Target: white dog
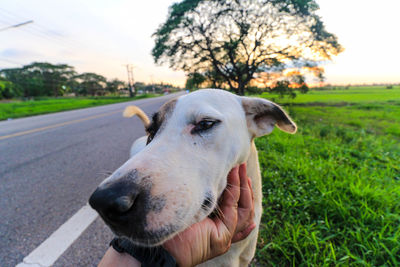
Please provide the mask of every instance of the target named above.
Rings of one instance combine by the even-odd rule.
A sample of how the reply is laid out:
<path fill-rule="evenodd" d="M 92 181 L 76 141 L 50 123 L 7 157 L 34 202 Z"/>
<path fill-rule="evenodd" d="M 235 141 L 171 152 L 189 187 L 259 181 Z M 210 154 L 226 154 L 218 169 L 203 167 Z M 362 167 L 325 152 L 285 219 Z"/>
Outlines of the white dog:
<path fill-rule="evenodd" d="M 222 90 L 206 89 L 191 93 L 165 103 L 153 117 L 151 123 L 143 112 L 135 107 L 130 107 L 125 110 L 125 116 L 138 115 L 144 122 L 148 135 L 137 140 L 131 148 L 131 158 L 103 182 L 99 186 L 91 198 L 91 203 L 114 232 L 118 235 L 128 236 L 136 245 L 153 246 L 161 244 L 186 228 L 210 215 L 216 207 L 218 199 L 227 185 L 226 177 L 233 167 L 244 162 L 247 162 L 247 174 L 252 180 L 255 203 L 255 220 L 257 227 L 247 238 L 232 245 L 228 252 L 203 264 L 205 266 L 247 266 L 254 256 L 262 210 L 262 187 L 257 152 L 253 140 L 257 137 L 269 134 L 275 126 L 288 133 L 295 133 L 297 129 L 296 125 L 278 105 L 265 99 L 241 97 Z"/>

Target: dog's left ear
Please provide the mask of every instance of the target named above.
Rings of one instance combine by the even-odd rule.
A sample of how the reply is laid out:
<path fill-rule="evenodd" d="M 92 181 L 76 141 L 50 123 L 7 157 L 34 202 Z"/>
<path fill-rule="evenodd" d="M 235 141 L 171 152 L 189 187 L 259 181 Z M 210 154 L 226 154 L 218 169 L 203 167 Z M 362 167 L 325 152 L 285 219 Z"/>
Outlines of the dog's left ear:
<path fill-rule="evenodd" d="M 256 137 L 262 136 L 270 133 L 274 129 L 275 124 L 283 131 L 293 134 L 297 131 L 297 126 L 279 105 L 265 99 L 257 98 L 241 97 L 242 101 L 242 105 L 246 115 L 247 125 L 251 133 Z"/>

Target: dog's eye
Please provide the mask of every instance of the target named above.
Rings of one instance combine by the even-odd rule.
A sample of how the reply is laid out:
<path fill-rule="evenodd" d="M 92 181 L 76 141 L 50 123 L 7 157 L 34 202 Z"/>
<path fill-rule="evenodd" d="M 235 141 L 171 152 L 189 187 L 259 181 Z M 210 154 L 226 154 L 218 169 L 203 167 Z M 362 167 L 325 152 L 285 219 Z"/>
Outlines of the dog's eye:
<path fill-rule="evenodd" d="M 205 131 L 210 129 L 221 121 L 217 120 L 205 119 L 195 124 L 195 126 L 191 131 L 192 135 L 193 134 Z"/>

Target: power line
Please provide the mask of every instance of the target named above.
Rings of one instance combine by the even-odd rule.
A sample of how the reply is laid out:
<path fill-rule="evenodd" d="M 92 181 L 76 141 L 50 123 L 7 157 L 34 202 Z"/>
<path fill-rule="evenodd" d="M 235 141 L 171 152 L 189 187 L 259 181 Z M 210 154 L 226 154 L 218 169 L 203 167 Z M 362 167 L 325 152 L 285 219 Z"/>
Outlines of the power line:
<path fill-rule="evenodd" d="M 0 8 L 0 14 L 2 14 L 4 19 L 5 16 L 12 20 L 10 21 L 6 21 L 3 19 L 0 19 L 1 22 L 6 25 L 14 24 L 16 25 L 7 26 L 1 29 L 0 30 L 1 31 L 6 30 L 10 28 L 15 28 L 31 23 L 33 23 L 33 20 L 30 20 L 23 23 L 19 23 L 15 24 L 17 22 L 15 21 L 25 20 L 26 18 L 19 17 L 14 15 L 11 15 L 4 10 L 5 9 Z M 37 33 L 32 32 L 27 29 L 22 29 L 22 31 L 29 33 L 36 37 L 44 37 L 42 36 L 38 36 Z M 33 27 L 29 28 L 32 29 L 32 28 Z"/>
<path fill-rule="evenodd" d="M 70 41 L 48 33 L 50 30 L 35 23 L 28 29 L 25 28 L 21 30 L 34 36 L 40 38 L 45 39 L 52 42 L 62 46 L 65 48 L 70 49 L 80 49 L 79 44 L 77 47 L 75 43 L 74 43 Z M 26 19 L 21 16 L 18 16 L 7 11 L 2 8 L 0 8 L 0 14 L 4 17 L 2 18 L 7 17 L 13 22 L 17 20 L 21 20 Z M 7 22 L 6 23 L 6 24 L 10 24 L 12 23 Z M 3 22 L 4 24 L 4 20 L 2 20 Z"/>
<path fill-rule="evenodd" d="M 63 31 L 61 34 L 57 34 L 60 30 L 51 29 L 42 26 L 35 18 L 35 23 L 30 25 L 25 28 L 18 28 L 18 30 L 26 33 L 37 39 L 47 40 L 47 44 L 51 46 L 53 44 L 73 52 L 81 50 L 84 50 L 84 53 L 89 54 L 93 54 L 102 53 L 103 55 L 107 54 L 111 56 L 115 51 L 109 48 L 105 47 L 93 47 L 93 43 L 89 46 L 82 42 L 78 42 L 76 37 L 72 42 L 67 32 L 67 36 Z M 26 20 L 26 17 L 20 15 L 16 15 L 0 7 L 0 19 L 5 25 L 9 25 L 17 21 Z M 20 6 L 18 10 L 23 11 L 24 7 Z M 10 63 L 10 60 L 0 60 L 2 61 Z M 132 75 L 132 80 L 131 82 L 133 87 L 133 72 Z M 38 41 L 35 43 L 40 44 L 40 41 Z"/>
<path fill-rule="evenodd" d="M 29 30 L 25 29 L 22 30 L 38 37 L 44 38 L 51 41 L 63 46 L 68 49 L 86 49 L 92 52 L 93 48 L 83 43 L 76 40 L 73 41 L 64 37 L 58 36 L 60 35 L 51 34 L 48 32 L 54 32 L 45 27 L 44 27 L 39 23 L 35 22 L 35 24 L 30 27 Z M 16 15 L 0 7 L 0 13 L 5 16 L 6 16 L 12 20 L 19 19 L 17 20 L 22 20 L 23 18 L 22 16 Z M 19 9 L 23 10 L 23 6 Z"/>
<path fill-rule="evenodd" d="M 30 21 L 27 21 L 13 25 L 5 27 L 0 29 L 0 33 L 2 31 L 4 31 L 8 29 L 20 27 L 34 22 L 33 20 L 28 20 Z"/>

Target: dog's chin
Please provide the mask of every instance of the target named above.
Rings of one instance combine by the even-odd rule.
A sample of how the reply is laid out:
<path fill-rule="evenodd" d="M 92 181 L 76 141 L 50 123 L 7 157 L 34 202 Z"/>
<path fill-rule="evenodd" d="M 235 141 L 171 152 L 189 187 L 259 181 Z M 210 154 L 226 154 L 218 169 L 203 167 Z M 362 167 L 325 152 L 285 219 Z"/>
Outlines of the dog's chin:
<path fill-rule="evenodd" d="M 165 242 L 171 238 L 168 237 L 161 238 L 145 239 L 139 239 L 134 237 L 130 237 L 125 235 L 119 235 L 118 233 L 114 233 L 118 236 L 126 238 L 131 241 L 134 245 L 142 247 L 156 247 L 161 245 Z"/>
<path fill-rule="evenodd" d="M 167 225 L 159 230 L 153 231 L 146 231 L 143 226 L 138 228 L 134 227 L 130 224 L 117 224 L 112 223 L 105 220 L 106 223 L 112 231 L 116 236 L 123 237 L 128 239 L 135 245 L 145 247 L 153 247 L 161 245 L 165 242 L 173 238 L 178 234 L 182 232 L 188 228 L 183 225 L 180 226 L 176 225 Z M 186 226 L 190 224 L 192 225 L 199 222 L 203 220 L 207 217 L 212 218 L 216 217 L 220 215 L 218 205 L 214 204 L 207 210 L 199 209 L 198 214 L 201 216 L 195 216 L 191 221 L 193 222 L 187 222 Z M 132 227 L 127 227 L 129 225 Z"/>
<path fill-rule="evenodd" d="M 152 232 L 142 231 L 139 236 L 138 232 L 127 231 L 123 229 L 119 229 L 110 225 L 108 225 L 112 231 L 116 236 L 123 237 L 128 239 L 135 245 L 143 247 L 155 247 L 160 245 L 172 238 L 178 233 L 183 230 L 175 230 L 177 229 L 172 230 L 171 227 L 166 227 L 170 229 L 162 229 L 156 232 Z"/>

